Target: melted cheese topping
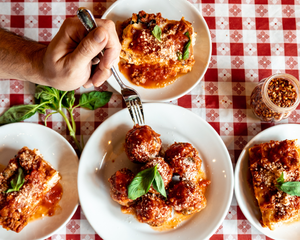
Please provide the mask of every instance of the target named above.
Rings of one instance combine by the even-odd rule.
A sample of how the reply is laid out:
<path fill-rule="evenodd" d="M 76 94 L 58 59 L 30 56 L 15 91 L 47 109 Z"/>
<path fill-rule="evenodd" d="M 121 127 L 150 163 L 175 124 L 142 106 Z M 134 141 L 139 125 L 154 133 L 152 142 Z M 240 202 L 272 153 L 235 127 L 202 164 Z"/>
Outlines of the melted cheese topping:
<path fill-rule="evenodd" d="M 7 166 L 0 174 L 0 224 L 3 228 L 17 232 L 20 232 L 27 224 L 36 211 L 38 206 L 44 198 L 47 193 L 55 186 L 60 179 L 59 173 L 46 161 L 45 161 L 40 153 L 35 149 L 31 150 L 24 146 L 13 159 L 10 160 Z M 15 191 L 6 193 L 6 190 L 9 189 L 11 180 L 15 177 L 20 167 L 23 169 L 24 177 L 24 183 L 19 191 Z"/>
<path fill-rule="evenodd" d="M 162 18 L 160 13 L 156 14 L 148 14 L 141 10 L 138 14 L 133 14 L 132 18 L 125 21 L 121 26 L 121 40 L 122 50 L 120 55 L 121 61 L 119 65 L 121 72 L 131 81 L 135 84 L 141 86 L 148 88 L 157 88 L 166 86 L 172 83 L 181 75 L 191 71 L 195 62 L 193 52 L 193 46 L 197 34 L 195 33 L 191 23 L 182 18 L 180 21 L 170 20 Z M 161 35 L 160 40 L 156 38 L 152 32 L 155 26 L 159 26 L 161 30 Z M 189 41 L 191 42 L 188 49 L 188 57 L 185 59 L 181 59 L 185 52 L 185 48 Z"/>
<path fill-rule="evenodd" d="M 254 191 L 262 216 L 261 223 L 263 227 L 267 227 L 272 230 L 287 222 L 291 222 L 294 220 L 299 218 L 300 210 L 300 197 L 290 195 L 278 189 L 276 186 L 278 184 L 277 180 L 283 172 L 284 174 L 285 181 L 300 181 L 300 177 L 299 173 L 300 167 L 300 163 L 299 146 L 296 145 L 296 140 L 286 140 L 284 141 L 272 141 L 269 143 L 263 143 L 255 146 L 249 149 L 250 169 Z"/>

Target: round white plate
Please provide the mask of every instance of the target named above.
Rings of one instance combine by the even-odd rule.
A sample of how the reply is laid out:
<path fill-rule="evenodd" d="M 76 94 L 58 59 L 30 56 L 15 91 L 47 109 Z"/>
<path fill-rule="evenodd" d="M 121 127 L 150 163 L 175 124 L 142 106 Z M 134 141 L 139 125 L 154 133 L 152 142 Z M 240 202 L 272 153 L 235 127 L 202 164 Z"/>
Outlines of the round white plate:
<path fill-rule="evenodd" d="M 78 158 L 74 150 L 65 138 L 53 130 L 42 125 L 31 123 L 13 123 L 0 127 L 0 164 L 6 166 L 11 158 L 13 158 L 22 147 L 26 146 L 31 149 L 37 148 L 43 156 L 45 160 L 49 162 L 56 170 L 58 170 L 62 178 L 60 182 L 63 188 L 63 195 L 59 205 L 62 211 L 51 217 L 47 217 L 30 222 L 19 234 L 12 231 L 7 231 L 0 226 L 0 239 L 3 240 L 26 240 L 45 239 L 52 235 L 67 223 L 76 211 L 78 204 L 77 177 L 78 167 Z"/>
<path fill-rule="evenodd" d="M 195 87 L 203 77 L 208 67 L 211 55 L 211 40 L 208 27 L 204 19 L 200 14 L 200 13 L 191 3 L 186 0 L 118 0 L 105 12 L 102 18 L 109 19 L 115 22 L 121 21 L 121 22 L 131 17 L 133 13 L 137 13 L 142 10 L 148 13 L 156 13 L 161 12 L 163 17 L 172 20 L 179 20 L 184 16 L 187 21 L 191 22 L 197 35 L 194 50 L 195 64 L 191 72 L 188 73 L 179 78 L 172 84 L 166 87 L 158 89 L 148 89 L 137 86 L 131 83 L 121 74 L 117 67 L 117 72 L 124 82 L 127 85 L 137 90 L 144 102 L 162 102 L 174 100 L 184 95 Z M 108 80 L 109 84 L 117 91 L 120 92 L 120 87 L 112 75 Z"/>
<path fill-rule="evenodd" d="M 300 233 L 300 222 L 281 226 L 277 229 L 272 231 L 267 228 L 263 228 L 260 223 L 259 220 L 261 216 L 260 210 L 255 202 L 255 198 L 249 185 L 247 179 L 249 162 L 248 161 L 249 156 L 248 153 L 249 148 L 250 148 L 256 144 L 258 144 L 272 140 L 276 140 L 281 141 L 287 139 L 291 140 L 294 139 L 300 139 L 300 125 L 296 124 L 283 124 L 274 126 L 263 131 L 256 135 L 245 147 L 240 155 L 236 166 L 235 173 L 235 192 L 238 203 L 243 213 L 250 223 L 258 230 L 267 236 L 279 240 L 284 240 L 299 239 Z"/>
<path fill-rule="evenodd" d="M 222 222 L 227 212 L 231 202 L 233 191 L 233 171 L 231 161 L 227 150 L 222 140 L 212 127 L 204 120 L 190 111 L 174 105 L 163 103 L 149 103 L 144 105 L 146 124 L 151 126 L 153 130 L 160 134 L 163 145 L 165 147 L 175 142 L 190 142 L 199 151 L 207 177 L 212 182 L 206 191 L 207 206 L 204 210 L 196 214 L 177 228 L 173 230 L 161 232 L 153 230 L 149 225 L 139 222 L 131 215 L 123 214 L 119 205 L 110 198 L 108 179 L 115 172 L 123 167 L 133 168 L 133 164 L 128 159 L 123 149 L 126 133 L 134 126 L 127 109 L 122 110 L 109 118 L 98 127 L 90 138 L 85 147 L 80 159 L 78 177 L 78 189 L 81 206 L 88 220 L 97 233 L 105 240 L 116 239 L 148 240 L 157 239 L 165 240 L 176 239 L 207 239 L 214 233 Z"/>

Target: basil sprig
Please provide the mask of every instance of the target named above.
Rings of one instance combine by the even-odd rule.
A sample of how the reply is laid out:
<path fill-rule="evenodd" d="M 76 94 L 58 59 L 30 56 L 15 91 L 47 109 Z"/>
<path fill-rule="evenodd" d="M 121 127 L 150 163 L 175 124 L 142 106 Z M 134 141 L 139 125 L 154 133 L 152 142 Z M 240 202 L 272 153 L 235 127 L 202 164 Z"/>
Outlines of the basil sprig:
<path fill-rule="evenodd" d="M 182 53 L 181 52 L 177 52 L 177 56 L 179 61 L 183 60 L 182 59 Z"/>
<path fill-rule="evenodd" d="M 188 30 L 185 34 L 188 38 L 189 40 L 184 47 L 182 56 L 182 60 L 185 60 L 189 58 L 189 53 L 190 55 L 189 49 L 191 42 L 190 36 Z"/>
<path fill-rule="evenodd" d="M 300 182 L 295 181 L 295 182 L 292 181 L 284 182 L 284 175 L 283 171 L 281 175 L 277 180 L 278 184 L 276 186 L 278 189 L 292 196 L 300 196 Z"/>
<path fill-rule="evenodd" d="M 81 153 L 83 146 L 81 146 L 76 137 L 76 126 L 73 114 L 74 109 L 78 107 L 82 107 L 87 109 L 94 110 L 103 106 L 108 103 L 113 93 L 104 91 L 102 92 L 94 91 L 82 94 L 79 99 L 79 103 L 76 105 L 74 105 L 75 101 L 75 91 L 61 91 L 51 87 L 41 85 L 37 85 L 35 92 L 35 104 L 29 105 L 23 105 L 13 106 L 10 108 L 0 116 L 0 125 L 4 125 L 4 124 L 22 121 L 32 116 L 37 112 L 42 114 L 46 114 L 46 110 L 53 110 L 45 116 L 45 125 L 47 125 L 47 118 L 53 114 L 58 113 L 62 116 L 65 121 L 71 136 L 73 138 L 76 145 L 80 153 Z M 69 119 L 63 110 L 65 108 L 69 114 Z"/>
<path fill-rule="evenodd" d="M 161 38 L 162 33 L 161 28 L 157 25 L 156 24 L 152 31 L 153 36 L 161 42 L 162 41 Z"/>
<path fill-rule="evenodd" d="M 11 180 L 10 185 L 11 183 L 11 188 L 10 188 L 5 192 L 8 193 L 16 191 L 19 191 L 20 189 L 23 185 L 25 181 L 24 174 L 22 168 L 18 168 L 18 174 Z"/>
<path fill-rule="evenodd" d="M 151 168 L 148 168 L 142 171 L 137 174 L 129 185 L 128 188 L 128 198 L 134 200 L 141 196 L 146 194 L 149 190 L 152 184 L 153 188 L 165 197 L 167 197 L 165 189 L 163 180 L 160 174 L 157 169 L 157 165 Z"/>

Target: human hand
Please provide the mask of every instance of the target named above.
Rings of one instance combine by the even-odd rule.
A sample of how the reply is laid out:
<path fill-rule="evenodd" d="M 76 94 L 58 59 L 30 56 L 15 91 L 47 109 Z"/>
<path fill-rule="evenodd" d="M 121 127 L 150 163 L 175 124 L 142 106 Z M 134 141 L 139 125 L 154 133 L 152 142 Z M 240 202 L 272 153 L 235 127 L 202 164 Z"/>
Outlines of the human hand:
<path fill-rule="evenodd" d="M 99 86 L 109 78 L 111 74 L 111 66 L 118 61 L 121 47 L 115 28 L 115 24 L 111 20 L 97 19 L 96 20 L 98 27 L 89 33 L 86 30 L 78 18 L 67 18 L 64 22 L 56 35 L 48 46 L 43 57 L 42 74 L 41 74 L 46 82 L 44 85 L 48 85 L 61 90 L 73 90 L 83 85 L 84 87 Z M 100 59 L 100 62 L 92 72 L 92 61 L 97 55 Z M 99 54 L 105 47 L 105 53 L 103 57 Z"/>

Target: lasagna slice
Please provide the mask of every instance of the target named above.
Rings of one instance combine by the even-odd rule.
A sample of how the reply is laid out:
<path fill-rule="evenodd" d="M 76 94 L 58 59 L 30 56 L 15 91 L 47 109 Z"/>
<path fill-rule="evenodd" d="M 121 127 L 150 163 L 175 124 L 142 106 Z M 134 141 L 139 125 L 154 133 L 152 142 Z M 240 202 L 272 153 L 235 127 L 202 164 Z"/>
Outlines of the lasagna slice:
<path fill-rule="evenodd" d="M 149 88 L 158 88 L 163 87 L 174 82 L 177 77 L 192 70 L 192 68 L 195 62 L 193 52 L 193 46 L 195 42 L 196 33 L 195 33 L 191 23 L 187 21 L 182 17 L 180 21 L 170 20 L 163 18 L 160 13 L 154 14 L 149 14 L 141 10 L 138 14 L 134 14 L 128 19 L 120 25 L 119 31 L 122 48 L 120 56 L 121 60 L 119 64 L 121 72 L 132 82 L 137 85 Z"/>
<path fill-rule="evenodd" d="M 267 227 L 271 230 L 273 230 L 277 227 L 281 226 L 283 223 L 292 222 L 300 218 L 300 197 L 296 196 L 292 196 L 280 190 L 276 186 L 278 183 L 277 179 L 283 174 L 284 178 L 284 182 L 291 182 L 300 181 L 299 171 L 300 169 L 300 162 L 299 147 L 297 144 L 297 140 L 285 140 L 283 141 L 271 141 L 268 143 L 263 143 L 256 145 L 249 149 L 250 170 L 255 197 L 257 199 L 258 205 L 262 215 L 261 224 L 263 227 Z"/>
<path fill-rule="evenodd" d="M 17 232 L 20 232 L 27 224 L 29 220 L 37 210 L 39 205 L 47 193 L 57 184 L 60 179 L 60 175 L 48 162 L 44 160 L 41 154 L 36 149 L 31 150 L 24 146 L 13 159 L 10 160 L 6 168 L 0 174 L 0 224 L 3 228 Z M 11 181 L 17 177 L 21 168 L 24 175 L 24 183 L 18 191 L 7 191 L 12 187 Z"/>

